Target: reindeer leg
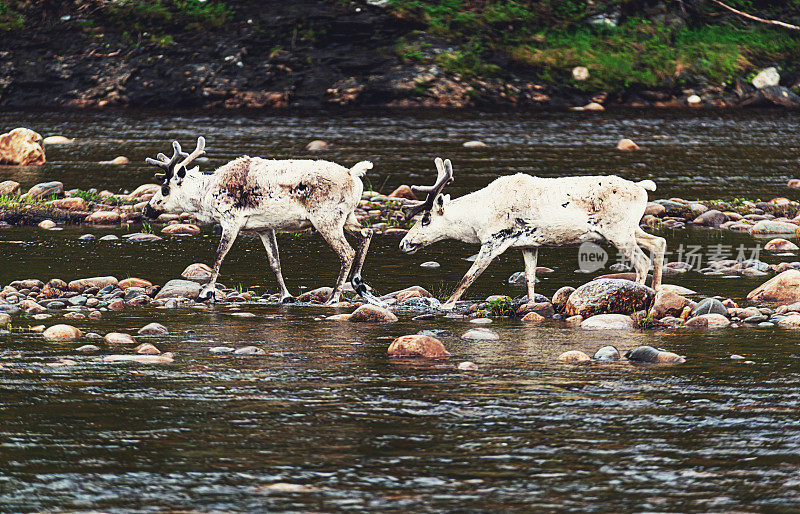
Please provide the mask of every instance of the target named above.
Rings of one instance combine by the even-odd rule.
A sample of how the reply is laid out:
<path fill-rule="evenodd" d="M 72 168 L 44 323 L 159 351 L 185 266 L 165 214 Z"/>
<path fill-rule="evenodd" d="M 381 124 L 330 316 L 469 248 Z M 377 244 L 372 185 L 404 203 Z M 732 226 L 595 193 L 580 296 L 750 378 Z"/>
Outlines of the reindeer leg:
<path fill-rule="evenodd" d="M 527 248 L 522 250 L 525 268 L 528 296 L 528 302 L 534 302 L 534 293 L 536 278 L 536 271 L 538 256 L 538 247 L 534 247 L 532 248 Z"/>
<path fill-rule="evenodd" d="M 355 257 L 355 252 L 344 237 L 343 226 L 333 227 L 329 225 L 314 226 L 320 234 L 339 256 L 341 264 L 340 272 L 333 290 L 332 295 L 326 303 L 328 305 L 339 302 L 343 285 L 348 276 Z"/>
<path fill-rule="evenodd" d="M 494 237 L 481 245 L 481 248 L 475 261 L 462 279 L 458 286 L 442 307 L 445 310 L 452 310 L 456 302 L 461 296 L 483 272 L 495 258 L 502 254 L 513 243 L 512 239 L 506 239 Z"/>
<path fill-rule="evenodd" d="M 214 295 L 216 288 L 216 282 L 219 275 L 220 268 L 223 261 L 238 235 L 241 224 L 237 221 L 222 224 L 222 235 L 216 252 L 212 275 L 209 282 L 203 287 L 198 296 L 197 301 L 214 301 Z"/>
<path fill-rule="evenodd" d="M 388 305 L 369 292 L 361 276 L 361 272 L 364 264 L 370 243 L 373 236 L 373 231 L 360 225 L 353 214 L 351 214 L 344 228 L 347 233 L 359 239 L 359 245 L 354 262 L 348 277 L 354 290 L 369 303 L 383 307 Z"/>
<path fill-rule="evenodd" d="M 282 273 L 276 236 L 274 228 L 258 233 L 266 249 L 270 266 L 276 276 L 281 296 L 281 303 L 290 303 L 294 302 L 294 298 L 289 292 L 285 284 Z"/>

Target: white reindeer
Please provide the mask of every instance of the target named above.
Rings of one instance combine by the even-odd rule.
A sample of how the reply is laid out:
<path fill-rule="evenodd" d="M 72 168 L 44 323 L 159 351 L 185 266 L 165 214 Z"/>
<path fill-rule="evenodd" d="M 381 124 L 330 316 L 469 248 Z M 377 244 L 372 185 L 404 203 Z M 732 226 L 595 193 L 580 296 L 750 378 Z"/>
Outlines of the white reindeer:
<path fill-rule="evenodd" d="M 425 213 L 400 242 L 400 250 L 410 254 L 429 244 L 445 239 L 453 239 L 481 245 L 477 258 L 443 308 L 449 310 L 491 262 L 509 248 L 520 248 L 523 254 L 529 299 L 534 299 L 535 274 L 539 247 L 578 245 L 587 241 L 609 241 L 635 266 L 637 283 L 645 282 L 651 262 L 639 246 L 652 251 L 655 260 L 652 283 L 654 289 L 660 288 L 666 241 L 645 232 L 638 226 L 647 204 L 647 191 L 655 191 L 654 181 L 646 180 L 634 183 L 616 176 L 594 176 L 551 178 L 541 178 L 523 174 L 500 177 L 482 189 L 454 200 L 440 192 L 453 178 L 451 161 L 438 158 L 434 161 L 439 172 L 436 183 L 429 187 L 413 186 L 414 192 L 427 193 L 426 201 L 413 203 L 402 208 L 407 220 L 421 212 Z"/>
<path fill-rule="evenodd" d="M 374 165 L 368 161 L 362 161 L 348 169 L 332 162 L 320 160 L 270 160 L 246 156 L 240 157 L 219 168 L 212 174 L 200 173 L 198 166 L 190 170 L 186 167 L 204 152 L 205 140 L 200 136 L 195 150 L 190 154 L 182 152 L 178 141 L 173 142 L 173 158 L 158 153 L 157 159 L 147 158 L 146 162 L 159 167 L 164 171 L 155 175 L 163 184 L 146 206 L 143 213 L 146 217 L 155 218 L 162 213 L 190 212 L 203 222 L 217 221 L 222 227 L 222 235 L 215 257 L 212 276 L 200 293 L 198 301 L 213 301 L 216 283 L 222 262 L 240 232 L 246 230 L 258 233 L 266 249 L 269 263 L 277 278 L 282 303 L 295 301 L 285 286 L 282 275 L 275 230 L 294 232 L 315 228 L 340 257 L 341 269 L 328 304 L 339 302 L 345 279 L 349 279 L 354 289 L 370 303 L 384 304 L 369 293 L 361 277 L 361 271 L 372 236 L 372 230 L 363 228 L 353 213 L 361 198 L 363 187 L 360 177 Z M 354 235 L 360 242 L 357 254 L 348 243 L 343 232 Z"/>

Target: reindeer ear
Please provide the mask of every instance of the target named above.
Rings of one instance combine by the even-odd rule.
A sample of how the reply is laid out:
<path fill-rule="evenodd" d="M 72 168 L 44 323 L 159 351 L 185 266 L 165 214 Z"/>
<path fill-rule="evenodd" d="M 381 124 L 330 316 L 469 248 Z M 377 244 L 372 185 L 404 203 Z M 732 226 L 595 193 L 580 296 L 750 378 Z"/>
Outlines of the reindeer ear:
<path fill-rule="evenodd" d="M 176 174 L 179 179 L 181 179 L 185 178 L 186 174 L 186 169 L 184 166 L 180 165 L 179 166 L 176 173 Z"/>

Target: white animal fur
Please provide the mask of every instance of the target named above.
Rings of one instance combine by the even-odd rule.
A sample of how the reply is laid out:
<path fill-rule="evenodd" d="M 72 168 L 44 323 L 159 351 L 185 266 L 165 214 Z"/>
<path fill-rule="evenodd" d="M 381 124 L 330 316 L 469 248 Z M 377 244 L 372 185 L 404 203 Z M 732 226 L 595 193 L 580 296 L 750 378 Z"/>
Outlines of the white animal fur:
<path fill-rule="evenodd" d="M 482 245 L 477 259 L 443 307 L 451 310 L 464 292 L 496 257 L 509 248 L 519 248 L 523 251 L 529 299 L 534 297 L 535 273 L 539 247 L 577 245 L 587 241 L 610 241 L 635 266 L 637 282 L 644 284 L 651 262 L 639 246 L 649 250 L 654 254 L 653 289 L 660 288 L 664 253 L 667 247 L 664 239 L 646 233 L 639 226 L 647 201 L 647 191 L 655 191 L 655 183 L 649 179 L 635 183 L 616 176 L 594 176 L 551 178 L 540 178 L 524 174 L 517 174 L 498 178 L 484 188 L 454 200 L 447 195 L 438 194 L 430 211 L 426 211 L 400 243 L 400 250 L 410 254 L 425 246 L 444 239 L 453 239 Z M 436 160 L 442 178 L 441 159 Z M 443 163 L 453 174 L 448 160 Z"/>
<path fill-rule="evenodd" d="M 145 214 L 154 217 L 162 212 L 190 212 L 202 221 L 221 223 L 222 235 L 216 254 L 211 278 L 201 291 L 199 300 L 213 300 L 221 263 L 241 230 L 258 232 L 267 252 L 269 263 L 277 278 L 282 301 L 286 302 L 294 300 L 283 281 L 275 231 L 297 232 L 313 227 L 334 249 L 341 261 L 340 273 L 328 303 L 338 303 L 345 279 L 350 279 L 355 290 L 372 303 L 383 304 L 368 292 L 360 274 L 373 232 L 360 225 L 354 214 L 364 189 L 360 179 L 373 165 L 368 161 L 361 161 L 349 169 L 332 162 L 320 160 L 270 160 L 245 156 L 227 163 L 211 174 L 201 173 L 197 167 L 187 171 L 185 167 L 193 159 L 188 157 L 181 163 L 173 165 L 173 171 L 166 170 L 165 183 L 149 202 Z M 358 252 L 354 252 L 344 236 L 345 231 L 360 240 Z M 163 168 L 168 165 L 166 156 L 159 154 L 160 162 L 151 159 L 147 161 Z M 197 154 L 203 154 L 204 140 L 199 137 Z M 175 141 L 176 155 L 187 156 Z"/>

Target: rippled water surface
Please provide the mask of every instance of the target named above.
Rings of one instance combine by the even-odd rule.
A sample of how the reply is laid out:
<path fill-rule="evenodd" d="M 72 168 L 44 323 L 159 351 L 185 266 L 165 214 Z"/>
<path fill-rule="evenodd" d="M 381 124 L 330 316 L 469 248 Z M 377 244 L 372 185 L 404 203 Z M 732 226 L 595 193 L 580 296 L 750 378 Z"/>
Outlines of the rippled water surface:
<path fill-rule="evenodd" d="M 495 320 L 500 341 L 468 342 L 457 337 L 474 325 L 454 318 L 412 322 L 412 313 L 401 313 L 399 323 L 375 326 L 320 320 L 334 311 L 320 307 L 249 304 L 180 309 L 128 308 L 96 320 L 72 320 L 83 332 L 134 332 L 153 320 L 169 327 L 169 336 L 143 338 L 177 355 L 172 365 L 102 364 L 74 349 L 90 341 L 52 344 L 24 329 L 0 336 L 0 439 L 0 511 L 90 511 L 189 510 L 201 511 L 330 510 L 413 511 L 455 510 L 736 511 L 797 511 L 800 504 L 800 338 L 790 330 L 744 327 L 707 331 L 673 330 L 600 333 Z M 658 182 L 657 198 L 797 198 L 784 184 L 798 173 L 800 115 L 776 111 L 665 113 L 629 112 L 593 115 L 554 113 L 359 113 L 315 115 L 0 113 L 0 129 L 26 125 L 45 135 L 60 134 L 79 138 L 75 144 L 48 148 L 48 164 L 41 168 L 0 167 L 0 181 L 11 178 L 26 185 L 57 179 L 72 187 L 130 190 L 153 177 L 143 158 L 168 149 L 170 140 L 207 136 L 208 170 L 240 154 L 305 158 L 304 144 L 322 138 L 333 144 L 322 157 L 346 164 L 368 158 L 377 164 L 368 176 L 374 188 L 388 191 L 401 184 L 432 179 L 432 156 L 451 157 L 457 177 L 450 191 L 456 197 L 506 173 L 521 171 L 544 176 L 605 173 Z M 73 279 L 92 275 L 138 276 L 163 284 L 192 262 L 210 261 L 218 240 L 208 226 L 199 237 L 168 237 L 155 243 L 80 241 L 85 232 L 121 234 L 139 229 L 69 227 L 57 232 L 25 227 L 0 231 L 0 286 L 23 277 Z M 364 276 L 381 294 L 418 283 L 439 296 L 447 295 L 470 265 L 465 259 L 478 248 L 442 242 L 411 256 L 399 254 L 397 237 L 375 236 Z M 333 253 L 317 235 L 278 236 L 285 276 L 291 292 L 332 284 L 338 269 Z M 592 352 L 608 343 L 625 350 L 647 343 L 687 356 L 687 363 L 676 367 L 638 367 L 626 364 L 562 365 L 555 358 L 568 348 Z M 242 237 L 226 260 L 221 282 L 263 293 L 277 290 L 259 239 Z M 388 360 L 385 349 L 394 337 L 429 328 L 447 329 L 456 335 L 442 339 L 453 357 L 440 361 Z M 593 276 L 578 274 L 576 249 L 547 249 L 540 252 L 540 265 L 553 267 L 536 289 L 549 296 L 562 285 L 579 285 Z M 525 291 L 507 284 L 508 275 L 523 268 L 520 254 L 510 252 L 496 261 L 466 295 L 475 300 L 496 292 L 520 297 Z M 691 272 L 665 281 L 739 301 L 764 279 L 707 277 Z M 693 229 L 662 232 L 670 248 L 753 245 L 751 236 Z M 261 346 L 265 356 L 214 355 L 209 347 Z M 630 155 L 613 149 L 619 137 L 633 138 L 643 149 Z M 122 153 L 134 162 L 121 168 L 94 164 Z M 75 359 L 78 366 L 51 368 L 41 365 L 62 358 Z M 487 149 L 465 150 L 460 143 L 476 138 L 489 144 Z M 460 373 L 455 366 L 466 359 L 477 363 L 480 371 Z M 16 315 L 15 330 L 40 322 Z M 762 256 L 768 262 L 799 259 L 795 256 Z M 436 270 L 418 267 L 428 259 L 442 263 Z M 743 354 L 752 364 L 729 360 L 731 354 Z M 231 316 L 236 310 L 254 313 L 252 319 Z M 106 347 L 100 354 L 125 352 Z"/>

